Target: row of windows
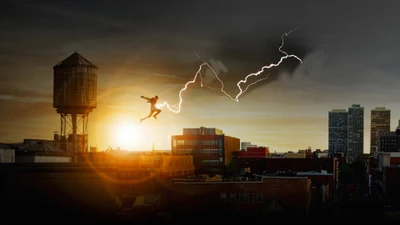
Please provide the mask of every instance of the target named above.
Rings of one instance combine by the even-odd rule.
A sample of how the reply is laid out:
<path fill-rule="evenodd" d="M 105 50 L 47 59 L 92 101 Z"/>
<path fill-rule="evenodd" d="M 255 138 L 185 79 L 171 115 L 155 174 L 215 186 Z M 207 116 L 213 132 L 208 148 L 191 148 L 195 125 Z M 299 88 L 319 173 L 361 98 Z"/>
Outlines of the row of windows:
<path fill-rule="evenodd" d="M 122 166 L 130 166 L 149 165 L 159 166 L 162 164 L 161 160 L 149 160 L 143 159 L 141 160 L 123 160 L 119 161 L 119 165 Z M 163 163 L 169 165 L 187 165 L 192 163 L 192 161 L 187 159 L 173 159 L 169 160 L 164 160 Z"/>
<path fill-rule="evenodd" d="M 205 148 L 207 149 L 203 149 L 199 150 L 202 152 L 200 153 L 207 154 L 215 154 L 219 152 L 219 151 L 223 152 L 223 151 L 222 149 L 218 149 L 212 148 L 214 149 L 209 149 Z"/>
<path fill-rule="evenodd" d="M 187 149 L 176 149 L 176 153 L 191 154 L 193 153 L 193 149 L 189 148 Z"/>
<path fill-rule="evenodd" d="M 218 140 L 176 140 L 177 145 L 218 145 Z"/>
<path fill-rule="evenodd" d="M 238 195 L 240 204 L 241 203 L 247 202 L 249 203 L 253 203 L 255 199 L 254 198 L 255 193 L 246 193 L 242 192 L 238 194 L 237 193 L 229 193 L 229 202 L 232 203 L 236 203 L 237 201 L 237 195 Z M 259 203 L 263 202 L 263 193 L 257 193 L 256 196 L 256 202 Z M 221 201 L 222 203 L 226 203 L 228 202 L 227 193 L 223 192 L 225 193 L 221 193 Z"/>
<path fill-rule="evenodd" d="M 219 164 L 219 160 L 203 160 L 203 163 L 206 165 L 212 165 Z"/>
<path fill-rule="evenodd" d="M 166 160 L 163 162 L 169 165 L 184 165 L 189 164 L 189 160 Z M 141 165 L 161 165 L 161 160 L 143 160 L 139 161 L 140 166 Z"/>
<path fill-rule="evenodd" d="M 205 148 L 207 149 L 199 149 L 187 148 L 181 149 L 183 148 L 179 148 L 175 150 L 177 151 L 176 152 L 180 153 L 193 154 L 191 153 L 204 154 L 216 154 L 220 153 L 220 155 L 223 155 L 223 149 L 217 149 L 215 148 L 211 149 Z"/>
<path fill-rule="evenodd" d="M 187 165 L 192 163 L 192 161 L 188 160 L 169 160 L 169 162 L 167 161 L 169 165 Z"/>

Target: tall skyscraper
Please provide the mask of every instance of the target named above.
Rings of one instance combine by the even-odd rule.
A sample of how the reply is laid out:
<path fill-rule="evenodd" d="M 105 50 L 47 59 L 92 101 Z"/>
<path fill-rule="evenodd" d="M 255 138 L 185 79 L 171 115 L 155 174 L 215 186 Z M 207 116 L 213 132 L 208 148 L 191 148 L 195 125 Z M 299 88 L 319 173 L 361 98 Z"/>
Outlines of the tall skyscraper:
<path fill-rule="evenodd" d="M 380 136 L 381 132 L 389 132 L 390 130 L 390 121 L 391 113 L 390 109 L 386 109 L 385 107 L 375 107 L 377 108 L 371 110 L 371 141 L 370 152 L 373 153 L 376 151 L 382 151 L 378 148 L 380 148 Z"/>
<path fill-rule="evenodd" d="M 333 153 L 345 153 L 346 155 L 347 147 L 347 120 L 348 114 L 346 110 L 344 109 L 333 109 L 333 110 L 329 112 L 329 120 L 328 131 L 329 135 L 328 139 L 329 143 L 329 151 Z"/>
<path fill-rule="evenodd" d="M 359 156 L 363 154 L 364 134 L 364 108 L 358 104 L 354 104 L 348 108 L 348 112 L 347 135 L 347 151 L 346 158 L 347 162 L 354 162 L 357 158 Z"/>

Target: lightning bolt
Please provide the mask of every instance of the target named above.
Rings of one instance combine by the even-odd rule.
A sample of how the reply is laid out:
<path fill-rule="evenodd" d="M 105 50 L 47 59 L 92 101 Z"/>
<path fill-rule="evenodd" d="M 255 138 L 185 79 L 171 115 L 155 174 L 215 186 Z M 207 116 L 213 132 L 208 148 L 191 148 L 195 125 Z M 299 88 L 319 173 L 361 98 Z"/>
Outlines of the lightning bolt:
<path fill-rule="evenodd" d="M 289 58 L 293 58 L 297 59 L 301 63 L 303 63 L 301 59 L 297 56 L 293 54 L 289 54 L 282 49 L 284 45 L 284 38 L 301 27 L 297 27 L 297 28 L 285 33 L 281 35 L 281 44 L 278 49 L 283 55 L 278 62 L 263 66 L 259 71 L 248 74 L 245 78 L 239 81 L 236 85 L 239 90 L 238 94 L 234 97 L 233 97 L 226 92 L 224 82 L 220 78 L 216 72 L 209 63 L 201 59 L 201 58 L 195 51 L 194 53 L 201 62 L 200 66 L 192 80 L 188 81 L 183 88 L 179 91 L 179 103 L 171 106 L 166 101 L 160 104 L 157 104 L 158 109 L 166 106 L 171 112 L 178 113 L 181 111 L 181 105 L 183 102 L 182 93 L 188 88 L 189 84 L 194 84 L 199 76 L 200 78 L 200 82 L 202 88 L 204 86 L 203 82 L 203 78 L 201 74 L 203 67 L 207 67 L 211 70 L 215 77 L 221 84 L 220 91 L 232 100 L 239 103 L 239 97 L 245 93 L 248 89 L 250 87 L 255 84 L 264 80 L 268 79 L 269 75 L 268 74 L 261 78 L 249 84 L 243 89 L 241 85 L 243 84 L 247 84 L 249 78 L 253 77 L 257 77 L 263 73 L 264 71 L 274 67 L 278 67 L 285 59 Z"/>

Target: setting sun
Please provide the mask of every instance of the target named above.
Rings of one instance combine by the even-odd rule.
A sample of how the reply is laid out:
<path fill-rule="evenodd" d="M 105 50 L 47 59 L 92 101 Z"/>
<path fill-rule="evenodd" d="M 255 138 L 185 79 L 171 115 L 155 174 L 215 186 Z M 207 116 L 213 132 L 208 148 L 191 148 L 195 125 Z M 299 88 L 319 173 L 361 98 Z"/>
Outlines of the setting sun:
<path fill-rule="evenodd" d="M 117 121 L 115 121 L 111 124 L 110 135 L 113 143 L 113 147 L 119 148 L 123 150 L 132 150 L 145 145 L 145 139 L 144 141 L 145 136 L 143 131 L 140 126 L 131 119 L 125 118 L 120 116 Z"/>

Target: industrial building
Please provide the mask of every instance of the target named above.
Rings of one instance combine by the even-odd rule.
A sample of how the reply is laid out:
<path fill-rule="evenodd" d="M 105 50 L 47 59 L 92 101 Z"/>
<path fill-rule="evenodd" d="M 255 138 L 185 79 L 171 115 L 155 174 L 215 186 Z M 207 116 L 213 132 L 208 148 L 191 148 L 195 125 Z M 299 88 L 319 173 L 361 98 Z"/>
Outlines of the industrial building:
<path fill-rule="evenodd" d="M 72 157 L 69 153 L 60 149 L 55 146 L 55 142 L 51 140 L 37 139 L 24 139 L 23 142 L 17 143 L 3 143 L 2 146 L 6 146 L 9 150 L 9 154 L 13 157 L 13 162 L 18 163 L 70 163 Z"/>
<path fill-rule="evenodd" d="M 0 144 L 0 163 L 15 163 L 15 150 L 9 147 L 8 145 L 4 144 Z"/>

